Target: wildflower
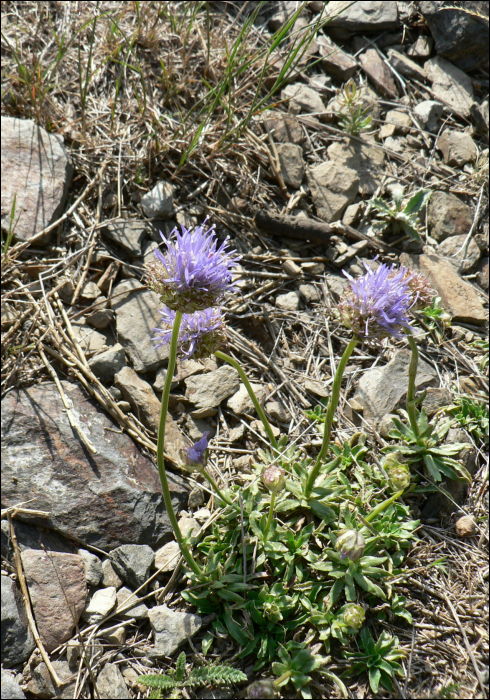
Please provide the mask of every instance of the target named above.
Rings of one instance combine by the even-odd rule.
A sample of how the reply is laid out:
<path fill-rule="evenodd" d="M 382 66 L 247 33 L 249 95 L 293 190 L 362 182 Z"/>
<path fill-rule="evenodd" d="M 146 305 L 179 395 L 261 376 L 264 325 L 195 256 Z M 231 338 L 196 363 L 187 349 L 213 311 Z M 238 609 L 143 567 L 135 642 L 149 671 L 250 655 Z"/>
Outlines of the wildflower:
<path fill-rule="evenodd" d="M 205 431 L 200 439 L 193 445 L 184 449 L 180 450 L 181 466 L 188 471 L 191 472 L 197 471 L 202 472 L 206 463 L 209 431 Z"/>
<path fill-rule="evenodd" d="M 353 562 L 360 558 L 363 554 L 365 549 L 365 540 L 361 533 L 360 533 L 355 530 L 345 530 L 339 534 L 334 548 L 340 553 L 340 559 L 348 559 Z"/>
<path fill-rule="evenodd" d="M 183 226 L 180 234 L 176 228 L 171 235 L 175 235 L 175 240 L 165 238 L 163 234 L 160 234 L 167 247 L 166 254 L 155 248 L 156 262 L 148 266 L 146 278 L 148 284 L 160 297 L 162 302 L 171 309 L 189 313 L 218 305 L 223 298 L 226 291 L 232 291 L 236 288 L 232 283 L 232 269 L 240 258 L 231 252 L 225 252 L 228 245 L 228 237 L 217 250 L 217 239 L 214 231 L 215 225 L 204 231 L 207 219 L 192 232 Z"/>
<path fill-rule="evenodd" d="M 395 491 L 405 490 L 410 485 L 411 477 L 409 466 L 401 462 L 400 455 L 398 452 L 388 454 L 385 458 L 383 465 L 387 472 L 389 479 L 391 488 Z"/>
<path fill-rule="evenodd" d="M 346 625 L 351 628 L 357 631 L 361 629 L 365 619 L 365 614 L 364 610 L 360 605 L 354 604 L 349 604 L 343 607 L 343 620 Z"/>
<path fill-rule="evenodd" d="M 423 274 L 401 266 L 400 271 L 404 271 L 404 280 L 407 282 L 408 290 L 412 297 L 412 303 L 410 307 L 411 313 L 425 308 L 431 304 L 432 300 L 436 293 L 432 288 L 428 279 Z"/>
<path fill-rule="evenodd" d="M 414 302 L 413 296 L 409 289 L 409 280 L 406 268 L 397 269 L 381 264 L 375 271 L 365 263 L 366 274 L 354 280 L 348 273 L 344 271 L 345 276 L 349 279 L 350 288 L 341 300 L 338 306 L 341 317 L 346 327 L 351 328 L 357 336 L 366 340 L 378 340 L 388 336 L 401 337 L 403 328 L 414 330 L 409 323 L 407 315 Z"/>
<path fill-rule="evenodd" d="M 207 357 L 217 350 L 225 340 L 225 330 L 221 307 L 217 307 L 195 312 L 191 314 L 183 314 L 179 332 L 178 347 L 181 355 L 187 360 L 192 356 L 196 359 Z M 176 312 L 166 307 L 159 311 L 165 328 L 153 328 L 157 335 L 154 339 L 159 341 L 156 348 L 170 343 Z"/>
<path fill-rule="evenodd" d="M 262 472 L 262 482 L 270 492 L 274 494 L 283 489 L 285 485 L 285 470 L 275 465 L 271 465 Z"/>

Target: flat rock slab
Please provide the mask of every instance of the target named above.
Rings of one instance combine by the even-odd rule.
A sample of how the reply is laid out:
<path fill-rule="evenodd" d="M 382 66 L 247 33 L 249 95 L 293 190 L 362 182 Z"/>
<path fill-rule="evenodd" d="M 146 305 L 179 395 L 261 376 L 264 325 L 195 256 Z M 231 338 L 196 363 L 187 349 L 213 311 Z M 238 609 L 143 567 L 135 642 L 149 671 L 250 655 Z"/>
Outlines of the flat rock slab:
<path fill-rule="evenodd" d="M 359 180 L 358 190 L 363 191 L 367 194 L 373 194 L 379 186 L 385 174 L 385 157 L 383 151 L 379 148 L 367 144 L 349 140 L 345 140 L 332 143 L 327 149 L 328 157 L 338 165 L 343 165 L 357 172 Z"/>
<path fill-rule="evenodd" d="M 186 396 L 195 406 L 199 411 L 206 411 L 210 410 L 216 413 L 216 409 L 223 400 L 229 397 L 237 392 L 240 384 L 238 372 L 232 367 L 228 365 L 224 365 L 213 372 L 203 375 L 189 377 L 185 380 L 186 388 Z"/>
<path fill-rule="evenodd" d="M 154 329 L 160 326 L 161 317 L 158 310 L 164 306 L 156 293 L 148 289 L 141 289 L 142 283 L 135 279 L 129 279 L 123 281 L 114 288 L 112 295 L 112 307 L 116 314 L 116 326 L 119 339 L 131 361 L 136 372 L 150 372 L 156 370 L 168 359 L 169 351 L 169 345 L 164 346 L 156 349 L 153 339 L 155 335 Z"/>
<path fill-rule="evenodd" d="M 198 632 L 202 624 L 201 616 L 172 610 L 165 605 L 152 607 L 149 611 L 149 616 L 150 622 L 153 632 L 155 646 L 151 653 L 152 656 L 171 656 L 185 640 L 191 637 Z"/>
<path fill-rule="evenodd" d="M 71 638 L 74 627 L 84 610 L 87 594 L 85 567 L 82 557 L 78 555 L 56 552 L 45 552 L 41 550 L 26 550 L 21 553 L 22 563 L 37 626 L 42 641 L 48 653 Z"/>
<path fill-rule="evenodd" d="M 377 423 L 386 413 L 392 413 L 400 404 L 406 395 L 408 382 L 408 372 L 411 355 L 409 351 L 403 350 L 398 352 L 390 362 L 382 367 L 376 367 L 364 373 L 359 381 L 358 389 L 354 398 L 363 406 L 365 419 Z M 430 386 L 434 386 L 438 381 L 437 373 L 433 367 L 420 358 L 419 360 L 415 384 L 417 390 L 421 390 Z"/>
<path fill-rule="evenodd" d="M 82 542 L 104 549 L 111 549 L 126 543 L 155 546 L 171 538 L 172 529 L 163 502 L 157 469 L 148 458 L 141 454 L 131 439 L 74 384 L 62 382 L 65 393 L 72 402 L 81 427 L 95 446 L 97 454 L 88 453 L 70 425 L 58 391 L 54 384 L 46 384 L 10 392 L 2 401 L 2 449 L 4 474 L 3 507 L 32 499 L 33 508 L 51 512 L 48 519 L 24 519 L 78 538 Z M 183 480 L 176 475 L 168 475 L 174 508 L 177 512 L 185 507 L 188 493 Z"/>
<path fill-rule="evenodd" d="M 434 191 L 430 199 L 427 209 L 427 216 L 428 228 L 430 236 L 439 242 L 453 236 L 467 235 L 471 227 L 473 219 L 472 209 L 455 195 L 451 193 L 440 191 Z"/>
<path fill-rule="evenodd" d="M 31 120 L 23 120 L 2 115 L 1 126 L 1 228 L 8 230 L 13 202 L 16 195 L 14 234 L 16 238 L 23 241 L 28 240 L 37 234 L 58 218 L 61 214 L 73 173 L 73 169 L 70 163 L 61 137 L 47 132 Z"/>
<path fill-rule="evenodd" d="M 110 240 L 122 248 L 133 257 L 137 257 L 142 255 L 142 246 L 143 240 L 147 232 L 151 233 L 148 229 L 148 224 L 144 222 L 121 220 L 116 220 L 108 223 L 103 230 L 104 235 Z"/>
<path fill-rule="evenodd" d="M 442 306 L 451 316 L 454 323 L 460 322 L 482 326 L 485 322 L 485 312 L 481 301 L 477 293 L 470 284 L 461 278 L 453 265 L 437 255 L 410 255 L 404 252 L 400 257 L 401 264 L 419 271 L 426 276 L 433 287 L 441 298 Z"/>
<path fill-rule="evenodd" d="M 440 56 L 429 59 L 424 66 L 426 76 L 432 83 L 432 89 L 436 98 L 444 103 L 458 114 L 465 118 L 469 119 L 471 115 L 471 110 L 474 103 L 472 82 L 470 77 Z"/>
<path fill-rule="evenodd" d="M 379 54 L 374 48 L 369 48 L 359 56 L 359 60 L 365 72 L 379 91 L 389 98 L 398 99 L 398 91 L 392 73 Z"/>
<path fill-rule="evenodd" d="M 328 3 L 328 16 L 332 18 L 325 28 L 334 27 L 342 28 L 354 32 L 376 32 L 397 29 L 400 24 L 398 13 L 397 3 L 385 1 L 369 2 L 332 1 Z"/>
<path fill-rule="evenodd" d="M 357 194 L 360 180 L 356 171 L 348 166 L 333 159 L 307 170 L 307 176 L 308 184 L 318 217 L 328 223 L 339 220 L 347 206 L 353 203 Z"/>

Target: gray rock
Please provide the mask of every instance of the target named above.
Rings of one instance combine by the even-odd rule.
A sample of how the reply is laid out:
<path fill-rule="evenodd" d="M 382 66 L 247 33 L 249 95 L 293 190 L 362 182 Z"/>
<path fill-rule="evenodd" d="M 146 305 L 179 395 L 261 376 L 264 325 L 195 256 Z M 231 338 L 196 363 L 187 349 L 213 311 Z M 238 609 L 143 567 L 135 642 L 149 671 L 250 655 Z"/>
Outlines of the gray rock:
<path fill-rule="evenodd" d="M 396 428 L 393 422 L 393 418 L 400 418 L 399 416 L 393 413 L 387 413 L 382 417 L 377 426 L 377 430 L 381 437 L 386 440 L 390 440 L 389 433 L 392 430 Z"/>
<path fill-rule="evenodd" d="M 426 76 L 432 83 L 432 89 L 437 99 L 441 101 L 460 115 L 465 118 L 469 119 L 471 115 L 471 109 L 474 102 L 473 93 L 472 79 L 448 61 L 439 56 L 436 56 L 426 62 L 424 67 Z"/>
<path fill-rule="evenodd" d="M 49 669 L 43 661 L 32 669 L 31 674 L 31 679 L 27 686 L 27 690 L 36 698 L 46 698 L 69 699 L 74 697 L 74 692 L 76 683 L 75 680 L 68 681 L 73 675 L 67 661 L 61 660 L 51 662 L 54 669 L 59 678 L 64 684 L 60 689 L 53 682 Z"/>
<path fill-rule="evenodd" d="M 276 298 L 276 307 L 284 311 L 288 311 L 293 312 L 298 310 L 299 306 L 300 296 L 297 291 L 293 291 L 287 293 L 278 295 Z"/>
<path fill-rule="evenodd" d="M 98 586 L 101 581 L 103 576 L 102 563 L 98 556 L 84 549 L 79 549 L 77 554 L 81 557 L 85 567 L 85 574 L 87 585 L 92 586 Z"/>
<path fill-rule="evenodd" d="M 342 0 L 329 2 L 327 9 L 328 16 L 332 18 L 326 28 L 342 28 L 354 32 L 379 32 L 389 30 L 397 29 L 400 25 L 398 14 L 397 3 L 389 2 L 386 1 L 354 3 Z"/>
<path fill-rule="evenodd" d="M 202 418 L 216 414 L 219 404 L 238 390 L 240 383 L 238 373 L 234 368 L 228 365 L 224 365 L 213 372 L 195 377 L 188 377 L 185 381 L 187 399 L 192 402 L 199 413 L 198 417 Z"/>
<path fill-rule="evenodd" d="M 100 698 L 119 700 L 124 700 L 130 697 L 126 683 L 118 665 L 113 663 L 105 663 L 102 669 L 97 676 L 97 687 Z"/>
<path fill-rule="evenodd" d="M 278 155 L 281 173 L 285 183 L 290 186 L 296 188 L 300 187 L 303 179 L 305 167 L 302 148 L 298 145 L 289 143 L 277 144 L 276 148 Z"/>
<path fill-rule="evenodd" d="M 361 376 L 355 398 L 364 408 L 364 418 L 377 424 L 385 414 L 393 412 L 395 408 L 399 407 L 406 396 L 408 379 L 408 371 L 411 353 L 402 349 L 395 356 L 387 365 L 369 370 Z M 437 374 L 433 367 L 420 358 L 415 382 L 416 390 L 421 390 L 433 385 L 438 381 Z"/>
<path fill-rule="evenodd" d="M 281 112 L 267 111 L 263 117 L 264 124 L 271 133 L 275 142 L 301 144 L 305 141 L 305 134 L 298 120 L 294 115 Z"/>
<path fill-rule="evenodd" d="M 299 276 L 301 273 L 301 268 L 292 260 L 288 259 L 283 262 L 283 271 L 289 276 L 294 278 Z"/>
<path fill-rule="evenodd" d="M 417 64 L 417 63 L 395 49 L 388 49 L 387 55 L 390 63 L 397 72 L 409 78 L 413 78 L 419 81 L 425 81 L 425 73 L 423 68 Z"/>
<path fill-rule="evenodd" d="M 344 275 L 328 274 L 326 280 L 326 284 L 330 295 L 336 304 L 344 293 L 345 289 L 349 286 L 347 279 Z"/>
<path fill-rule="evenodd" d="M 324 274 L 325 267 L 324 263 L 318 262 L 320 263 L 314 262 L 306 262 L 301 264 L 302 270 L 310 275 L 316 276 L 320 276 Z"/>
<path fill-rule="evenodd" d="M 158 472 L 150 460 L 143 456 L 129 436 L 120 432 L 118 425 L 94 402 L 88 399 L 76 383 L 62 381 L 63 390 L 72 403 L 74 416 L 97 450 L 97 454 L 89 454 L 72 428 L 55 384 L 38 385 L 9 392 L 2 400 L 2 455 L 5 480 L 3 487 L 3 506 L 8 507 L 35 497 L 38 509 L 49 512 L 50 516 L 39 521 L 40 525 L 77 538 L 82 542 L 105 549 L 111 549 L 126 542 L 156 544 L 169 537 L 172 531 L 164 506 Z M 182 478 L 168 474 L 174 507 L 178 512 L 187 500 L 187 489 Z"/>
<path fill-rule="evenodd" d="M 186 639 L 190 638 L 200 630 L 202 624 L 202 620 L 200 616 L 182 612 L 177 612 L 172 610 L 165 605 L 152 607 L 149 611 L 149 617 L 154 637 L 154 649 L 150 655 L 158 657 L 163 656 L 171 656 Z"/>
<path fill-rule="evenodd" d="M 197 442 L 203 435 L 206 431 L 209 433 L 208 438 L 211 439 L 216 433 L 216 428 L 214 427 L 207 421 L 195 418 L 190 415 L 189 414 L 186 418 L 187 429 L 189 436 L 193 442 Z"/>
<path fill-rule="evenodd" d="M 396 153 L 402 153 L 406 150 L 407 142 L 405 138 L 401 136 L 391 136 L 385 139 L 385 147 Z"/>
<path fill-rule="evenodd" d="M 391 71 L 375 48 L 369 48 L 359 56 L 359 60 L 365 73 L 366 73 L 380 93 L 389 98 L 394 99 L 398 99 L 398 89 Z"/>
<path fill-rule="evenodd" d="M 1 211 L 1 226 L 8 231 L 13 202 L 16 195 L 15 222 L 15 237 L 22 241 L 28 240 L 43 230 L 61 215 L 73 174 L 73 170 L 63 144 L 63 139 L 59 136 L 48 132 L 31 120 L 18 119 L 2 115 L 1 130 L 1 188 L 2 192 Z M 48 233 L 41 242 L 46 243 L 49 237 Z"/>
<path fill-rule="evenodd" d="M 323 58 L 321 64 L 324 70 L 335 78 L 342 81 L 348 81 L 355 73 L 358 68 L 358 63 L 353 57 L 340 49 L 327 35 L 317 35 L 317 42 L 319 46 L 320 54 Z"/>
<path fill-rule="evenodd" d="M 456 196 L 450 193 L 435 191 L 431 197 L 427 209 L 427 213 L 428 231 L 431 237 L 440 242 L 451 236 L 466 235 L 471 228 L 473 217 L 470 207 L 464 203 Z"/>
<path fill-rule="evenodd" d="M 468 241 L 466 235 L 458 235 L 446 239 L 437 247 L 437 254 L 445 258 L 458 269 L 459 272 L 463 274 L 468 272 L 477 263 L 480 258 L 480 250 L 478 246 L 471 237 Z"/>
<path fill-rule="evenodd" d="M 70 638 L 84 608 L 87 595 L 85 568 L 82 558 L 78 555 L 60 552 L 45 552 L 41 550 L 25 550 L 20 554 L 38 631 L 48 653 Z"/>
<path fill-rule="evenodd" d="M 304 387 L 305 385 L 305 390 L 313 394 L 322 398 L 327 398 L 329 395 L 327 390 L 323 382 L 319 380 L 314 380 L 306 377 Z"/>
<path fill-rule="evenodd" d="M 436 52 L 463 70 L 471 70 L 483 62 L 488 61 L 488 20 L 481 20 L 482 16 L 488 18 L 488 2 L 465 2 L 460 9 L 452 3 L 451 10 L 444 1 L 430 2 L 423 1 L 418 3 L 419 10 L 428 24 L 435 43 Z M 470 12 L 476 12 L 481 17 L 473 16 Z"/>
<path fill-rule="evenodd" d="M 298 108 L 298 112 L 309 113 L 323 113 L 325 110 L 325 106 L 319 93 L 315 90 L 301 83 L 295 83 L 286 86 L 281 93 L 281 99 L 286 100 L 290 99 Z"/>
<path fill-rule="evenodd" d="M 115 571 L 109 558 L 102 562 L 102 568 L 103 576 L 102 583 L 105 588 L 114 587 L 118 589 L 123 585 L 123 581 L 119 577 Z"/>
<path fill-rule="evenodd" d="M 93 329 L 88 325 L 77 325 L 73 324 L 72 327 L 74 338 L 80 346 L 87 358 L 89 358 L 98 353 L 107 349 L 107 340 L 106 336 Z"/>
<path fill-rule="evenodd" d="M 110 587 L 96 590 L 86 606 L 82 614 L 83 619 L 86 620 L 89 625 L 99 622 L 116 607 L 117 600 L 115 587 Z"/>
<path fill-rule="evenodd" d="M 103 382 L 108 382 L 113 380 L 115 374 L 117 374 L 126 364 L 126 358 L 124 348 L 118 343 L 105 351 L 98 354 L 89 361 L 89 365 L 95 375 Z"/>
<path fill-rule="evenodd" d="M 134 279 L 128 279 L 118 284 L 113 291 L 112 307 L 116 314 L 116 323 L 118 338 L 124 346 L 136 372 L 149 372 L 158 369 L 168 357 L 169 346 L 155 348 L 154 333 L 153 329 L 159 326 L 161 318 L 159 312 L 162 305 L 158 295 L 149 289 L 141 289 L 141 283 Z"/>
<path fill-rule="evenodd" d="M 266 404 L 265 408 L 267 413 L 271 419 L 276 420 L 283 423 L 291 421 L 291 416 L 288 410 L 284 406 L 283 404 L 277 401 L 271 401 Z"/>
<path fill-rule="evenodd" d="M 450 166 L 457 167 L 461 167 L 467 163 L 476 161 L 478 153 L 477 148 L 473 140 L 469 134 L 446 129 L 437 140 L 437 147 L 443 154 L 444 163 Z"/>
<path fill-rule="evenodd" d="M 189 495 L 188 502 L 188 509 L 195 509 L 201 507 L 204 503 L 205 498 L 203 489 L 199 486 L 195 486 L 192 490 Z"/>
<path fill-rule="evenodd" d="M 436 387 L 434 388 L 428 388 L 427 393 L 422 404 L 425 411 L 429 418 L 430 418 L 440 409 L 451 404 L 452 402 L 452 393 L 447 388 L 441 387 Z"/>
<path fill-rule="evenodd" d="M 415 105 L 413 112 L 419 123 L 422 128 L 432 132 L 437 131 L 437 121 L 443 113 L 443 105 L 439 102 L 432 100 L 425 100 Z"/>
<path fill-rule="evenodd" d="M 175 541 L 171 541 L 166 544 L 155 552 L 154 566 L 157 570 L 161 570 L 164 572 L 169 571 L 173 571 L 175 568 L 179 559 L 180 553 L 180 549 L 179 544 Z"/>
<path fill-rule="evenodd" d="M 331 160 L 311 168 L 307 169 L 308 184 L 318 217 L 328 223 L 339 220 L 347 206 L 353 203 L 358 191 L 360 180 L 356 171 L 345 165 Z"/>
<path fill-rule="evenodd" d="M 299 291 L 301 296 L 305 301 L 307 303 L 319 302 L 321 299 L 321 295 L 319 289 L 315 285 L 309 284 L 303 284 L 299 286 Z"/>
<path fill-rule="evenodd" d="M 345 140 L 332 143 L 327 149 L 328 157 L 339 167 L 344 166 L 353 170 L 357 173 L 358 179 L 358 185 L 357 189 L 368 194 L 373 194 L 379 186 L 385 174 L 385 157 L 382 150 L 373 146 L 351 140 Z M 348 204 L 352 203 L 354 199 L 351 199 Z"/>
<path fill-rule="evenodd" d="M 111 558 L 114 569 L 119 576 L 130 585 L 136 588 L 144 584 L 147 579 L 155 557 L 152 548 L 147 545 L 139 545 L 127 544 L 116 548 L 111 553 Z"/>
<path fill-rule="evenodd" d="M 429 58 L 433 47 L 433 37 L 425 35 L 420 35 L 414 43 L 409 47 L 407 51 L 407 55 L 411 57 L 424 58 Z"/>
<path fill-rule="evenodd" d="M 241 422 L 240 424 L 231 430 L 230 429 L 229 438 L 230 442 L 239 442 L 244 439 L 246 432 L 246 428 Z"/>
<path fill-rule="evenodd" d="M 227 400 L 227 407 L 235 413 L 235 414 L 240 415 L 247 413 L 255 412 L 255 408 L 244 384 L 241 383 L 237 392 Z M 256 383 L 251 383 L 252 389 L 253 389 L 260 404 L 262 404 L 265 394 L 265 390 L 262 384 Z"/>
<path fill-rule="evenodd" d="M 271 32 L 275 32 L 279 30 L 298 9 L 298 4 L 296 1 L 286 0 L 280 0 L 274 4 L 274 13 L 268 20 L 268 27 Z"/>
<path fill-rule="evenodd" d="M 101 291 L 98 287 L 94 282 L 87 282 L 83 287 L 80 293 L 80 298 L 84 301 L 88 303 L 93 303 L 102 295 Z"/>
<path fill-rule="evenodd" d="M 173 211 L 173 199 L 175 192 L 175 188 L 171 183 L 164 181 L 159 181 L 141 200 L 141 206 L 145 215 L 150 218 L 155 218 L 160 216 L 165 217 L 171 216 Z"/>
<path fill-rule="evenodd" d="M 87 323 L 96 328 L 102 330 L 108 326 L 114 319 L 114 313 L 111 309 L 107 308 L 107 303 L 108 301 L 106 297 L 102 295 L 97 300 L 97 307 L 85 316 Z"/>
<path fill-rule="evenodd" d="M 8 700 L 12 700 L 23 699 L 26 697 L 22 689 L 18 683 L 12 675 L 8 673 L 2 668 L 1 671 L 1 695 L 2 699 Z"/>
<path fill-rule="evenodd" d="M 184 538 L 185 537 L 195 537 L 201 532 L 201 528 L 197 520 L 193 517 L 183 517 L 179 519 L 179 527 Z"/>
<path fill-rule="evenodd" d="M 26 612 L 20 590 L 15 582 L 9 576 L 1 576 L 1 662 L 8 668 L 24 662 L 29 658 L 36 645 L 28 625 Z"/>
<path fill-rule="evenodd" d="M 391 110 L 387 112 L 384 123 L 394 125 L 397 133 L 405 135 L 409 132 L 413 125 L 409 115 L 405 112 L 398 110 Z"/>
<path fill-rule="evenodd" d="M 118 614 L 118 616 L 125 620 L 133 618 L 139 621 L 148 617 L 148 608 L 144 602 L 140 602 L 139 596 L 132 596 L 133 592 L 127 587 L 122 587 L 117 593 L 117 608 L 121 607 L 131 596 L 130 603 L 134 603 L 134 606 L 129 609 Z"/>
<path fill-rule="evenodd" d="M 142 221 L 127 220 L 122 219 L 109 222 L 102 230 L 102 233 L 110 240 L 119 246 L 132 257 L 138 257 L 142 255 L 142 248 L 143 240 L 149 229 L 148 224 Z"/>

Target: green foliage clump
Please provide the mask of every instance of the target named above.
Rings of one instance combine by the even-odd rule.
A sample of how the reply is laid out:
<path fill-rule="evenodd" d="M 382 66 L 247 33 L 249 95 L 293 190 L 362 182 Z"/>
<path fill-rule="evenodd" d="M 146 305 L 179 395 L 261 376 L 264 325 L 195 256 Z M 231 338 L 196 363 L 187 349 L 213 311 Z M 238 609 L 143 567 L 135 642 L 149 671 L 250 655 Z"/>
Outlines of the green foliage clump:
<path fill-rule="evenodd" d="M 369 107 L 363 108 L 357 86 L 351 78 L 343 87 L 338 97 L 342 110 L 337 112 L 340 128 L 347 133 L 353 135 L 358 135 L 364 130 L 370 127 L 372 120 Z"/>
<path fill-rule="evenodd" d="M 452 415 L 459 425 L 474 437 L 477 441 L 488 445 L 489 439 L 489 410 L 485 397 L 477 398 L 465 395 L 460 395 L 455 398 L 453 404 L 445 410 Z"/>
<path fill-rule="evenodd" d="M 371 227 L 374 233 L 382 233 L 391 226 L 393 233 L 396 234 L 403 230 L 409 237 L 418 241 L 420 241 L 418 216 L 421 211 L 427 204 L 432 194 L 431 190 L 420 189 L 416 192 L 404 203 L 404 187 L 400 185 L 396 185 L 391 188 L 393 200 L 392 206 L 390 206 L 381 198 L 372 198 L 369 202 L 369 206 L 377 212 L 378 219 L 372 222 Z"/>

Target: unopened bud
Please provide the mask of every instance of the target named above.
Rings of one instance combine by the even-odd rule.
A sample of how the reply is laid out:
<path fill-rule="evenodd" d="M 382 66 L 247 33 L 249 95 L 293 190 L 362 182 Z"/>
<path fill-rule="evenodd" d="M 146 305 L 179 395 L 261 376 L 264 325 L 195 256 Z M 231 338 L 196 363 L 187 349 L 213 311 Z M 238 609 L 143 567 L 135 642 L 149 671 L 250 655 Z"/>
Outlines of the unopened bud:
<path fill-rule="evenodd" d="M 275 698 L 277 694 L 276 688 L 272 679 L 263 679 L 265 680 L 260 680 L 253 683 L 246 688 L 246 698 L 255 699 L 264 699 Z"/>
<path fill-rule="evenodd" d="M 334 548 L 340 553 L 340 559 L 348 559 L 353 562 L 360 558 L 363 554 L 365 549 L 365 541 L 363 536 L 357 530 L 345 530 L 339 534 Z"/>
<path fill-rule="evenodd" d="M 406 489 L 409 487 L 411 479 L 410 471 L 408 465 L 404 464 L 400 464 L 392 467 L 387 470 L 390 482 L 391 488 L 395 491 L 401 491 Z"/>
<path fill-rule="evenodd" d="M 346 625 L 354 630 L 359 631 L 361 628 L 365 620 L 365 614 L 364 610 L 360 605 L 354 604 L 348 604 L 343 609 L 343 620 Z"/>
<path fill-rule="evenodd" d="M 271 465 L 265 469 L 262 473 L 262 481 L 265 487 L 272 493 L 276 493 L 281 490 L 285 487 L 285 470 L 275 465 Z"/>

